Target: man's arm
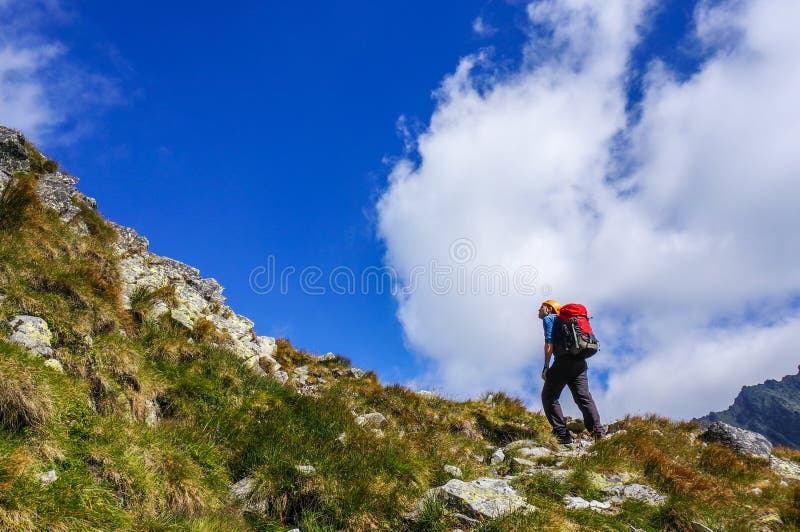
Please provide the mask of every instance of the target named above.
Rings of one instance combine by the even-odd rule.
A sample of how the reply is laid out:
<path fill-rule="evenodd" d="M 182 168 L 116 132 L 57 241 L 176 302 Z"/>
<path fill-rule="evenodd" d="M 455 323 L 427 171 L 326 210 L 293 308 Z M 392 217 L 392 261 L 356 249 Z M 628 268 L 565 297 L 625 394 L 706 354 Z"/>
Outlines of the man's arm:
<path fill-rule="evenodd" d="M 553 352 L 553 344 L 551 343 L 545 343 L 544 346 L 544 367 L 549 367 L 550 362 Z"/>

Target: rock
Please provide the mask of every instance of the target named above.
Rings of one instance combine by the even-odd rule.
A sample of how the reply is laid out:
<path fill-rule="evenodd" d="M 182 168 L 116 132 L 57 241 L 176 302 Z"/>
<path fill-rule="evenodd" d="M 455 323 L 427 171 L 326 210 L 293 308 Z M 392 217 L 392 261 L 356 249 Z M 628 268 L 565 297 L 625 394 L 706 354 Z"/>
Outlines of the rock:
<path fill-rule="evenodd" d="M 451 476 L 455 478 L 462 478 L 463 474 L 460 468 L 456 466 L 450 465 L 444 465 L 443 470 Z"/>
<path fill-rule="evenodd" d="M 319 362 L 324 362 L 333 361 L 337 360 L 337 356 L 331 352 L 329 352 L 325 354 L 318 357 Z"/>
<path fill-rule="evenodd" d="M 300 532 L 302 531 L 298 528 L 293 528 L 293 529 L 286 531 L 289 532 Z"/>
<path fill-rule="evenodd" d="M 650 434 L 659 437 L 663 437 L 663 433 L 659 430 L 658 429 L 654 429 L 650 431 Z"/>
<path fill-rule="evenodd" d="M 52 358 L 45 361 L 44 365 L 49 368 L 61 373 L 64 373 L 63 365 L 56 359 Z"/>
<path fill-rule="evenodd" d="M 717 421 L 710 424 L 703 433 L 700 434 L 699 439 L 708 442 L 719 442 L 742 454 L 762 458 L 770 459 L 772 448 L 772 444 L 763 435 Z"/>
<path fill-rule="evenodd" d="M 566 495 L 568 496 L 564 496 L 563 503 L 567 509 L 585 509 L 590 507 L 590 502 L 580 497 Z"/>
<path fill-rule="evenodd" d="M 295 469 L 302 474 L 307 476 L 314 475 L 316 472 L 316 468 L 310 465 L 295 465 Z"/>
<path fill-rule="evenodd" d="M 371 431 L 376 438 L 384 438 L 385 436 L 384 432 L 381 429 L 377 428 L 372 428 Z"/>
<path fill-rule="evenodd" d="M 51 469 L 51 470 L 36 475 L 37 480 L 39 480 L 44 487 L 58 480 L 58 477 L 55 471 Z"/>
<path fill-rule="evenodd" d="M 300 366 L 293 369 L 293 383 L 296 385 L 302 386 L 306 385 L 309 375 L 309 371 L 307 366 Z"/>
<path fill-rule="evenodd" d="M 356 424 L 363 427 L 377 427 L 381 426 L 387 422 L 386 418 L 383 414 L 376 412 L 365 414 L 357 416 L 355 419 Z"/>
<path fill-rule="evenodd" d="M 337 441 L 344 445 L 345 443 L 346 445 L 347 437 L 345 432 L 341 433 L 337 436 L 336 441 Z"/>
<path fill-rule="evenodd" d="M 590 509 L 598 512 L 602 512 L 611 509 L 611 504 L 607 502 L 603 502 L 594 500 L 588 501 L 580 497 L 572 496 L 565 496 L 563 500 L 564 504 L 567 509 Z"/>
<path fill-rule="evenodd" d="M 613 503 L 620 504 L 629 499 L 634 499 L 651 505 L 658 506 L 662 505 L 666 503 L 667 497 L 660 494 L 650 487 L 640 484 L 629 484 L 625 485 L 610 486 L 601 490 L 609 496 L 606 500 Z"/>
<path fill-rule="evenodd" d="M 505 459 L 505 455 L 502 449 L 499 449 L 495 450 L 490 459 L 490 464 L 492 465 L 496 465 L 503 462 Z"/>
<path fill-rule="evenodd" d="M 245 477 L 231 486 L 229 490 L 229 495 L 233 498 L 239 500 L 244 500 L 254 491 L 255 485 L 255 479 L 251 477 Z"/>
<path fill-rule="evenodd" d="M 147 426 L 152 427 L 156 426 L 160 420 L 160 410 L 157 403 L 153 399 L 145 400 L 145 414 L 144 421 Z"/>
<path fill-rule="evenodd" d="M 413 519 L 417 519 L 425 503 L 431 497 L 441 498 L 450 509 L 456 512 L 462 513 L 473 519 L 489 518 L 493 519 L 522 509 L 531 511 L 536 509 L 529 505 L 521 493 L 511 487 L 508 480 L 488 478 L 480 478 L 469 483 L 458 479 L 452 479 L 442 486 L 428 490 L 423 498 L 419 501 L 409 517 Z"/>
<path fill-rule="evenodd" d="M 594 472 L 589 474 L 591 484 L 595 488 L 600 490 L 614 486 L 620 486 L 629 483 L 632 479 L 632 475 L 625 471 L 618 473 L 607 473 L 601 474 Z"/>
<path fill-rule="evenodd" d="M 523 457 L 528 458 L 537 458 L 548 457 L 552 455 L 553 451 L 544 447 L 523 447 L 518 450 L 518 454 Z"/>
<path fill-rule="evenodd" d="M 782 487 L 787 487 L 790 485 L 785 480 L 781 480 L 779 483 L 779 486 Z"/>
<path fill-rule="evenodd" d="M 796 462 L 782 459 L 770 454 L 770 463 L 771 469 L 781 476 L 794 480 L 800 480 L 800 465 Z"/>
<path fill-rule="evenodd" d="M 365 375 L 366 377 L 367 372 L 358 368 L 348 368 L 347 373 L 349 376 L 355 379 L 359 379 L 364 377 Z"/>
<path fill-rule="evenodd" d="M 52 336 L 47 323 L 41 318 L 33 316 L 22 315 L 18 315 L 8 321 L 13 330 L 10 341 L 23 347 L 33 354 L 39 355 L 50 358 L 53 354 L 53 350 L 51 346 Z"/>
<path fill-rule="evenodd" d="M 713 529 L 712 529 L 701 523 L 692 520 L 691 524 L 692 530 L 695 532 L 714 532 Z"/>
<path fill-rule="evenodd" d="M 757 496 L 761 496 L 763 492 L 763 491 L 760 487 L 757 487 L 750 489 L 747 493 Z"/>
<path fill-rule="evenodd" d="M 520 466 L 526 468 L 534 467 L 536 464 L 533 462 L 523 458 L 515 457 L 512 459 L 512 463 L 517 466 Z"/>
<path fill-rule="evenodd" d="M 0 191 L 4 188 L 8 178 L 18 171 L 29 171 L 30 169 L 27 152 L 25 148 L 25 138 L 20 132 L 1 126 L 0 127 Z"/>
<path fill-rule="evenodd" d="M 425 390 L 420 390 L 416 392 L 419 396 L 424 398 L 427 399 L 437 398 L 438 396 L 433 391 Z"/>
<path fill-rule="evenodd" d="M 516 440 L 506 445 L 503 449 L 505 453 L 511 452 L 524 447 L 534 447 L 538 446 L 538 442 L 531 440 Z"/>

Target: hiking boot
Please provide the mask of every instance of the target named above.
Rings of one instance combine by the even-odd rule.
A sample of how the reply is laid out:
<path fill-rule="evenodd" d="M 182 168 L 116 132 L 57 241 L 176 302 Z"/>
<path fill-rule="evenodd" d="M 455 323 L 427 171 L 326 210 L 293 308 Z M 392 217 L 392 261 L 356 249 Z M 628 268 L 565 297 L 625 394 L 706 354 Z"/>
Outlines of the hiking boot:
<path fill-rule="evenodd" d="M 556 433 L 555 435 L 559 444 L 564 445 L 568 445 L 573 443 L 573 440 L 569 432 L 567 432 L 563 434 Z"/>
<path fill-rule="evenodd" d="M 594 441 L 598 441 L 602 439 L 605 436 L 606 432 L 604 427 L 600 426 L 601 427 L 596 427 L 592 432 L 591 434 Z"/>

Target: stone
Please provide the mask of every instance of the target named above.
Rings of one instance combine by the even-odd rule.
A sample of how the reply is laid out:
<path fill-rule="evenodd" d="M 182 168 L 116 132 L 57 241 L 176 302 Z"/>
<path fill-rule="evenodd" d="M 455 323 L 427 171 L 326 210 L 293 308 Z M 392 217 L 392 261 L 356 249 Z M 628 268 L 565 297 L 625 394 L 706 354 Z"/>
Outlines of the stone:
<path fill-rule="evenodd" d="M 417 520 L 426 501 L 431 497 L 441 498 L 449 509 L 463 514 L 474 519 L 488 518 L 493 519 L 520 510 L 532 511 L 536 509 L 528 504 L 522 494 L 512 487 L 508 480 L 483 477 L 470 482 L 465 482 L 458 479 L 452 479 L 444 485 L 428 490 L 423 498 L 419 501 L 409 517 Z"/>
<path fill-rule="evenodd" d="M 313 475 L 317 472 L 316 471 L 315 467 L 310 465 L 295 465 L 295 469 L 302 474 L 308 476 Z"/>
<path fill-rule="evenodd" d="M 62 363 L 56 359 L 52 358 L 44 362 L 45 367 L 47 367 L 61 373 L 64 373 L 64 369 Z"/>
<path fill-rule="evenodd" d="M 381 429 L 377 428 L 373 428 L 371 429 L 370 429 L 373 435 L 377 438 L 384 438 L 385 436 L 384 432 Z"/>
<path fill-rule="evenodd" d="M 462 478 L 463 474 L 461 469 L 459 467 L 451 465 L 444 465 L 443 470 L 451 476 L 455 478 Z"/>
<path fill-rule="evenodd" d="M 490 459 L 490 464 L 492 465 L 496 465 L 503 462 L 505 459 L 505 455 L 502 449 L 499 449 L 495 450 Z"/>
<path fill-rule="evenodd" d="M 770 465 L 772 470 L 783 477 L 793 480 L 800 480 L 800 463 L 779 458 L 773 455 L 770 455 Z"/>
<path fill-rule="evenodd" d="M 771 455 L 772 445 L 763 435 L 750 431 L 729 425 L 719 421 L 715 421 L 708 426 L 704 432 L 700 434 L 699 439 L 706 442 L 719 442 L 729 447 L 739 453 L 750 456 L 769 459 Z"/>
<path fill-rule="evenodd" d="M 566 509 L 590 509 L 599 512 L 610 510 L 611 504 L 607 502 L 603 502 L 594 500 L 588 501 L 580 497 L 566 495 L 563 500 Z"/>
<path fill-rule="evenodd" d="M 439 397 L 433 391 L 425 390 L 420 390 L 416 392 L 416 394 L 426 399 L 431 399 Z"/>
<path fill-rule="evenodd" d="M 229 495 L 233 498 L 239 500 L 244 500 L 255 490 L 255 479 L 251 477 L 246 477 L 233 484 L 229 490 Z"/>
<path fill-rule="evenodd" d="M 344 445 L 345 443 L 346 445 L 347 437 L 345 432 L 341 433 L 337 436 L 336 441 L 337 441 Z"/>
<path fill-rule="evenodd" d="M 523 458 L 515 457 L 512 459 L 512 463 L 517 466 L 520 466 L 526 468 L 534 467 L 536 464 L 533 462 Z"/>
<path fill-rule="evenodd" d="M 50 358 L 53 354 L 53 350 L 51 346 L 52 336 L 47 323 L 41 318 L 33 316 L 23 315 L 18 315 L 8 321 L 13 331 L 9 340 L 23 347 L 31 353 Z"/>
<path fill-rule="evenodd" d="M 58 477 L 55 471 L 51 469 L 49 471 L 37 474 L 36 477 L 43 486 L 46 486 L 58 480 Z"/>
<path fill-rule="evenodd" d="M 366 376 L 367 372 L 358 368 L 348 368 L 347 373 L 349 376 L 355 379 L 360 379 Z"/>
<path fill-rule="evenodd" d="M 550 449 L 543 447 L 522 447 L 516 452 L 521 456 L 527 458 L 538 458 L 549 457 L 554 453 Z"/>
<path fill-rule="evenodd" d="M 784 524 L 779 514 L 775 513 L 769 513 L 760 517 L 759 520 L 760 523 L 769 525 L 772 524 L 781 526 Z"/>
<path fill-rule="evenodd" d="M 600 490 L 604 493 L 608 495 L 607 501 L 613 503 L 620 504 L 629 499 L 634 499 L 655 506 L 660 506 L 666 503 L 667 497 L 660 494 L 650 487 L 640 484 L 628 484 L 611 486 Z"/>
<path fill-rule="evenodd" d="M 356 424 L 363 427 L 377 427 L 381 426 L 387 422 L 386 418 L 383 414 L 376 412 L 365 414 L 357 416 L 355 419 Z"/>
<path fill-rule="evenodd" d="M 650 431 L 650 434 L 659 437 L 663 437 L 663 433 L 659 430 L 658 429 L 654 429 Z"/>
<path fill-rule="evenodd" d="M 160 420 L 160 410 L 156 401 L 149 399 L 145 401 L 145 414 L 144 421 L 147 426 L 152 427 L 156 426 Z"/>
<path fill-rule="evenodd" d="M 760 487 L 757 487 L 750 489 L 747 493 L 757 496 L 758 496 L 762 495 L 763 491 Z"/>
<path fill-rule="evenodd" d="M 618 486 L 630 483 L 632 479 L 632 475 L 625 471 L 618 473 L 604 473 L 602 474 L 594 472 L 589 474 L 590 481 L 593 487 L 600 490 L 614 486 Z"/>
<path fill-rule="evenodd" d="M 712 529 L 701 523 L 692 520 L 691 525 L 693 532 L 714 532 L 713 529 Z"/>
<path fill-rule="evenodd" d="M 325 354 L 318 357 L 319 362 L 326 362 L 333 361 L 337 360 L 337 356 L 333 353 L 329 352 Z"/>
<path fill-rule="evenodd" d="M 309 376 L 309 371 L 308 367 L 304 366 L 300 366 L 293 369 L 293 384 L 302 386 L 306 384 Z"/>
<path fill-rule="evenodd" d="M 531 440 L 516 440 L 503 447 L 504 452 L 511 452 L 524 447 L 538 447 L 538 442 Z"/>
<path fill-rule="evenodd" d="M 25 138 L 20 132 L 1 126 L 0 127 L 0 191 L 4 188 L 8 178 L 18 171 L 29 171 L 30 169 L 27 152 L 25 148 Z"/>

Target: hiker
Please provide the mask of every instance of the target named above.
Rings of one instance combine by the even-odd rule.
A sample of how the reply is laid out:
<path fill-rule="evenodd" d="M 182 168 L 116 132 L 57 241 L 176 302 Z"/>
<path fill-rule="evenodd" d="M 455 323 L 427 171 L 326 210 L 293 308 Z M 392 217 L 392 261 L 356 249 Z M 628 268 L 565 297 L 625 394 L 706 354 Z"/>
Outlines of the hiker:
<path fill-rule="evenodd" d="M 565 386 L 569 386 L 574 400 L 582 413 L 585 427 L 595 439 L 601 438 L 604 432 L 596 406 L 588 388 L 587 365 L 585 358 L 560 352 L 559 345 L 562 340 L 558 314 L 562 307 L 556 300 L 546 300 L 540 306 L 538 316 L 543 322 L 545 339 L 544 348 L 544 366 L 541 376 L 544 382 L 541 395 L 544 412 L 560 444 L 570 444 L 572 440 L 564 420 L 559 398 Z M 555 361 L 550 368 L 550 359 L 555 355 Z"/>

